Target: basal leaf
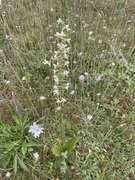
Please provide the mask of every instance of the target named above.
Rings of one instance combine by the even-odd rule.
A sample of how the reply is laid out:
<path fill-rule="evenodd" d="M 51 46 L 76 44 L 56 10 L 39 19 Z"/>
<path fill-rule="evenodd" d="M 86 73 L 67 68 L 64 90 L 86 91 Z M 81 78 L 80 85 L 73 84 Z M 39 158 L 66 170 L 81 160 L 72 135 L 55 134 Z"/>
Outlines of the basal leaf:
<path fill-rule="evenodd" d="M 28 142 L 27 145 L 27 147 L 31 147 L 36 146 L 37 147 L 44 146 L 44 144 L 42 143 L 32 142 Z"/>
<path fill-rule="evenodd" d="M 25 142 L 23 142 L 21 149 L 22 154 L 25 155 L 27 151 L 27 143 Z"/>
<path fill-rule="evenodd" d="M 63 149 L 59 146 L 56 146 L 52 148 L 52 151 L 55 156 L 61 156 L 62 150 Z"/>
<path fill-rule="evenodd" d="M 15 155 L 13 162 L 14 173 L 16 174 L 17 170 L 17 155 Z"/>
<path fill-rule="evenodd" d="M 20 125 L 20 121 L 19 116 L 18 118 L 16 114 L 13 114 L 12 117 L 14 121 L 15 121 L 17 125 Z"/>
<path fill-rule="evenodd" d="M 18 162 L 21 167 L 27 171 L 28 171 L 28 169 L 26 165 L 24 164 L 23 160 L 21 160 L 18 156 Z"/>
<path fill-rule="evenodd" d="M 66 144 L 65 147 L 65 149 L 69 152 L 73 149 L 74 149 L 76 144 L 80 138 L 81 137 L 74 137 L 70 139 L 69 139 Z"/>

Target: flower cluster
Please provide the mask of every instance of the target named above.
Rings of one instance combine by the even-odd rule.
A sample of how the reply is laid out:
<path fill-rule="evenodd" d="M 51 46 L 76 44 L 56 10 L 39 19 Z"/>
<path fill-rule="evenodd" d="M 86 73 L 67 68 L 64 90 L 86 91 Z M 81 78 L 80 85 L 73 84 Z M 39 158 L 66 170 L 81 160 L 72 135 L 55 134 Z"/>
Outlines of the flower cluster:
<path fill-rule="evenodd" d="M 44 60 L 43 64 L 51 66 L 53 70 L 53 81 L 54 79 L 53 92 L 54 94 L 57 98 L 57 103 L 65 103 L 66 101 L 65 97 L 64 99 L 64 94 L 65 90 L 68 90 L 70 85 L 69 81 L 69 77 L 68 77 L 70 72 L 68 67 L 69 63 L 68 59 L 69 59 L 70 44 L 70 40 L 68 37 L 68 33 L 70 30 L 69 26 L 64 24 L 64 22 L 60 19 L 57 20 L 57 25 L 61 27 L 61 32 L 56 32 L 56 34 L 54 35 L 57 39 L 57 49 L 54 53 L 51 59 L 51 61 Z"/>

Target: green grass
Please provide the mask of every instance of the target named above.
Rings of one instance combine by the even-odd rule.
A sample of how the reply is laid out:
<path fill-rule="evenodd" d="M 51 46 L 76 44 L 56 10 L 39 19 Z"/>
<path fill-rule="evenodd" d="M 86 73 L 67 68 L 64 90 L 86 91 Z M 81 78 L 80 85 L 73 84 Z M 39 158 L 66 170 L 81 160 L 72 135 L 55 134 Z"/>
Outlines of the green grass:
<path fill-rule="evenodd" d="M 16 0 L 9 2 L 4 0 L 0 8 L 0 108 L 1 118 L 0 133 L 2 134 L 2 127 L 15 126 L 13 115 L 14 113 L 19 117 L 27 116 L 30 124 L 41 118 L 40 122 L 44 128 L 44 132 L 39 139 L 44 142 L 42 147 L 33 147 L 33 151 L 25 155 L 24 162 L 30 171 L 26 171 L 19 166 L 16 175 L 13 169 L 13 156 L 5 167 L 7 160 L 1 156 L 0 175 L 3 180 L 7 172 L 11 172 L 10 179 L 36 179 L 67 180 L 71 179 L 76 180 L 135 180 L 135 147 L 134 145 L 135 139 L 135 47 L 134 4 L 132 0 L 127 1 L 121 0 L 116 1 L 84 0 L 49 0 L 51 1 L 43 0 Z M 69 38 L 71 39 L 69 60 L 70 62 L 69 67 L 70 71 L 69 78 L 72 85 L 70 90 L 75 90 L 75 94 L 71 95 L 68 91 L 65 95 L 67 102 L 63 108 L 64 122 L 64 137 L 66 142 L 68 138 L 79 136 L 80 138 L 75 148 L 65 160 L 63 155 L 59 157 L 53 155 L 52 149 L 60 140 L 60 113 L 56 109 L 56 101 L 53 95 L 53 79 L 52 70 L 43 64 L 44 59 L 50 60 L 57 47 L 56 42 L 58 42 L 54 34 L 61 31 L 57 23 L 58 18 L 61 18 L 70 28 Z M 86 72 L 89 73 L 84 82 L 79 82 L 79 76 Z M 40 153 L 40 159 L 36 162 L 33 157 L 34 152 Z M 4 143 L 7 144 L 8 140 L 1 136 L 0 144 Z M 46 96 L 45 101 L 40 101 L 40 96 Z M 60 169 L 61 167 L 67 169 L 65 174 Z M 100 81 L 95 80 L 96 75 L 101 77 Z M 91 120 L 86 119 L 88 115 L 93 115 Z M 124 57 L 119 55 L 120 50 Z M 66 165 L 62 164 L 64 158 Z M 21 79 L 26 76 L 26 81 Z M 0 154 L 3 151 L 1 147 Z M 10 80 L 9 84 L 5 83 Z M 12 138 L 10 142 L 15 140 Z"/>

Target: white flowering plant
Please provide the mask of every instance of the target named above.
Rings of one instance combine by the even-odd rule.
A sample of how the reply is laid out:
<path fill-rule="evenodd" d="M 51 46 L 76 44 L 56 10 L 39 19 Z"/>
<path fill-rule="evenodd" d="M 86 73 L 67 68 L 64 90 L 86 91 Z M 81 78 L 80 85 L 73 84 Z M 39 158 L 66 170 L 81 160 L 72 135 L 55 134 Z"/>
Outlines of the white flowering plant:
<path fill-rule="evenodd" d="M 33 147 L 36 147 L 43 146 L 43 142 L 40 140 L 34 140 L 43 132 L 43 128 L 41 128 L 35 123 L 34 122 L 34 126 L 30 126 L 30 122 L 27 116 L 23 117 L 21 116 L 13 115 L 13 120 L 15 125 L 6 125 L 4 124 L 2 119 L 1 118 L 0 129 L 0 136 L 2 140 L 1 144 L 0 145 L 0 155 L 1 153 L 0 159 L 7 159 L 7 161 L 3 164 L 3 168 L 7 168 L 11 166 L 11 162 L 14 170 L 14 173 L 17 173 L 19 167 L 23 168 L 23 169 L 28 171 L 28 168 L 24 162 L 24 161 L 28 155 L 30 155 L 33 150 L 34 150 Z M 29 129 L 29 131 L 33 133 L 35 138 L 28 132 L 28 127 Z M 31 128 L 36 128 L 32 130 Z"/>
<path fill-rule="evenodd" d="M 70 48 L 70 38 L 68 37 L 69 35 L 70 30 L 69 25 L 65 25 L 65 24 L 60 17 L 57 21 L 57 28 L 61 29 L 60 30 L 60 32 L 56 32 L 54 36 L 55 36 L 57 44 L 57 49 L 55 50 L 53 55 L 50 61 L 49 61 L 45 59 L 43 62 L 43 64 L 48 66 L 52 69 L 53 79 L 54 84 L 53 87 L 53 94 L 56 99 L 56 102 L 57 110 L 59 110 L 59 117 L 60 137 L 60 141 L 61 141 L 60 145 L 56 145 L 56 146 L 52 148 L 52 151 L 55 156 L 62 156 L 63 153 L 67 152 L 67 155 L 69 155 L 71 150 L 75 147 L 76 144 L 79 139 L 79 137 L 75 137 L 71 138 L 68 140 L 65 139 L 65 130 L 64 111 L 64 107 L 67 102 L 66 95 L 68 90 L 69 92 L 71 85 L 69 74 L 70 76 L 69 64 L 70 64 L 69 60 Z M 70 94 L 72 92 L 71 90 Z"/>

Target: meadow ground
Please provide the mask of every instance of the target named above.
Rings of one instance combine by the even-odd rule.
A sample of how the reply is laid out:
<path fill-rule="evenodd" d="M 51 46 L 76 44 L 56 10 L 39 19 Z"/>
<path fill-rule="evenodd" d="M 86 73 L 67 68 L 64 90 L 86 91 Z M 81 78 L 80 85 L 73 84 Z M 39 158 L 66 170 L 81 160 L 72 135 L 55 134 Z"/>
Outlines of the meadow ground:
<path fill-rule="evenodd" d="M 42 179 L 53 180 L 84 180 L 135 180 L 135 84 L 135 2 L 132 0 L 102 0 L 36 0 L 3 0 L 0 6 L 0 116 L 0 179 L 28 180 L 38 180 Z"/>

